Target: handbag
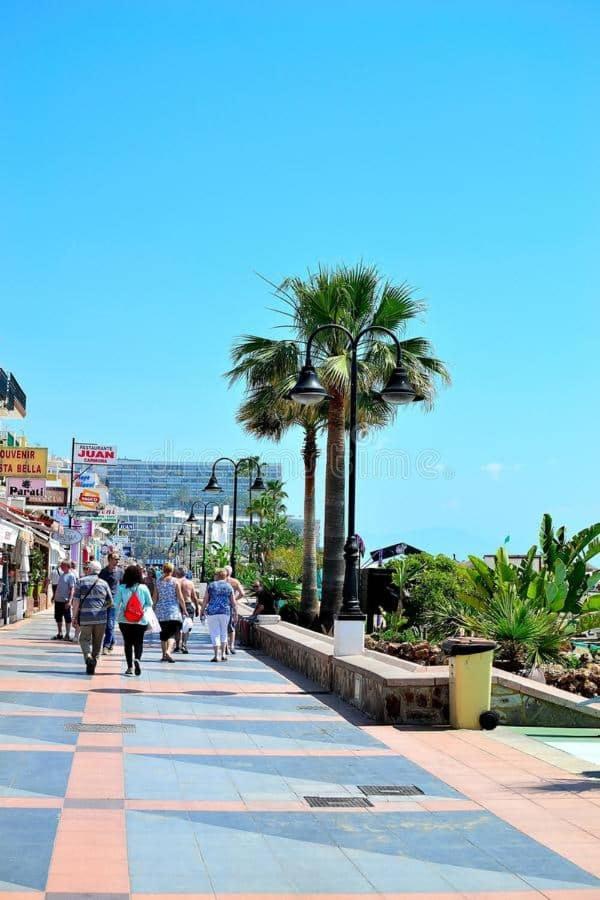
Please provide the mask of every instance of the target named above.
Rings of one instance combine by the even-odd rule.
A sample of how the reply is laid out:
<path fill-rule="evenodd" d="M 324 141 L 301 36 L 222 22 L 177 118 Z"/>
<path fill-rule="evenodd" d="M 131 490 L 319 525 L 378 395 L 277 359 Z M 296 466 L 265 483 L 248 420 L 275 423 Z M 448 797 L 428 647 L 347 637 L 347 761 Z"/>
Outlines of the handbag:
<path fill-rule="evenodd" d="M 148 630 L 152 633 L 158 633 L 161 631 L 161 627 L 153 608 L 149 608 L 146 613 L 146 617 L 148 621 Z"/>
<path fill-rule="evenodd" d="M 193 623 L 192 619 L 188 615 L 183 619 L 182 630 L 183 634 L 187 634 L 192 631 Z"/>

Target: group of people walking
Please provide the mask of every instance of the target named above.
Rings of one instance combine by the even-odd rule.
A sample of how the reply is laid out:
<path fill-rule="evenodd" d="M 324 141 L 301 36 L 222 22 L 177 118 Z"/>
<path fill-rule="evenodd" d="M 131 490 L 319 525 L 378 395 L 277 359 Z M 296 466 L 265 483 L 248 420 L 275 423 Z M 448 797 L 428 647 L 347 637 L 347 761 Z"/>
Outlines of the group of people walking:
<path fill-rule="evenodd" d="M 113 652 L 116 624 L 122 636 L 128 676 L 140 676 L 145 634 L 149 631 L 160 632 L 161 662 L 174 663 L 173 653 L 189 654 L 188 639 L 194 618 L 198 616 L 207 622 L 213 649 L 212 662 L 226 661 L 230 653 L 235 655 L 235 632 L 238 602 L 245 594 L 240 582 L 232 576 L 230 567 L 217 570 L 213 581 L 207 585 L 203 599 L 198 598 L 192 579 L 186 578 L 184 569 L 175 569 L 171 563 L 164 563 L 160 579 L 153 570 L 146 572 L 138 565 L 129 565 L 123 571 L 117 554 L 109 554 L 106 567 L 94 560 L 84 564 L 84 575 L 78 579 L 69 562 L 63 562 L 54 595 L 57 630 L 54 640 L 71 640 L 71 627 L 75 629 L 84 658 L 87 674 L 94 675 L 100 654 Z"/>

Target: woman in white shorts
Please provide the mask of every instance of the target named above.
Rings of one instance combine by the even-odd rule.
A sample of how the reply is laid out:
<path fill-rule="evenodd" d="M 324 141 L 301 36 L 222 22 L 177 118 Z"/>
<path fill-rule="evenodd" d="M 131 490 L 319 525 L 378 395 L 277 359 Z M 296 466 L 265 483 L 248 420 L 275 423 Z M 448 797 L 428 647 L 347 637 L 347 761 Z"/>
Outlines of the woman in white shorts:
<path fill-rule="evenodd" d="M 226 661 L 226 651 L 228 639 L 228 626 L 231 616 L 235 614 L 236 608 L 233 588 L 227 581 L 227 569 L 220 569 L 215 572 L 215 580 L 208 584 L 202 606 L 201 615 L 206 614 L 208 626 L 214 653 L 211 662 Z"/>

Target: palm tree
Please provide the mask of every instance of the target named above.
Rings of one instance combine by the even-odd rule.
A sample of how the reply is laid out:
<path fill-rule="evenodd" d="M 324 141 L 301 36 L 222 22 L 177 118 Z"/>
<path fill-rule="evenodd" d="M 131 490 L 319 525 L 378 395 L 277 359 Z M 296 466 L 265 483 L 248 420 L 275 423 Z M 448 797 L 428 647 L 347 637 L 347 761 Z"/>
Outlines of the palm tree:
<path fill-rule="evenodd" d="M 233 349 L 234 367 L 229 374 L 231 381 L 244 376 L 250 389 L 273 384 L 283 393 L 291 387 L 294 380 L 290 373 L 297 372 L 302 362 L 304 345 L 317 326 L 333 323 L 345 326 L 353 335 L 371 325 L 383 326 L 402 336 L 408 323 L 424 311 L 424 304 L 414 299 L 411 289 L 405 284 L 397 286 L 383 280 L 375 268 L 360 264 L 354 267 L 322 268 L 304 278 L 296 277 L 288 279 L 275 289 L 275 296 L 284 303 L 284 312 L 292 329 L 293 340 L 271 341 L 255 336 L 245 336 Z M 345 538 L 345 433 L 350 381 L 350 354 L 345 336 L 337 330 L 329 329 L 318 335 L 313 345 L 313 359 L 320 379 L 330 395 L 327 413 L 327 432 L 323 580 L 321 611 L 321 625 L 328 631 L 341 604 L 344 570 L 343 549 Z M 449 382 L 447 370 L 441 361 L 434 357 L 430 343 L 422 337 L 401 340 L 404 362 L 412 382 L 430 407 L 433 403 L 436 377 Z M 361 392 L 365 394 L 385 383 L 395 364 L 395 355 L 388 341 L 371 332 L 360 349 L 359 378 Z M 395 411 L 381 400 L 371 399 L 376 424 L 393 419 Z"/>
<path fill-rule="evenodd" d="M 303 428 L 304 436 L 302 451 L 304 470 L 304 506 L 302 579 L 300 617 L 301 624 L 312 625 L 319 611 L 319 600 L 317 588 L 317 562 L 315 496 L 316 467 L 318 456 L 317 440 L 318 432 L 325 426 L 324 410 L 301 406 L 286 401 L 277 388 L 268 384 L 252 390 L 240 408 L 237 418 L 249 432 L 257 436 L 278 441 L 289 428 L 296 426 Z"/>

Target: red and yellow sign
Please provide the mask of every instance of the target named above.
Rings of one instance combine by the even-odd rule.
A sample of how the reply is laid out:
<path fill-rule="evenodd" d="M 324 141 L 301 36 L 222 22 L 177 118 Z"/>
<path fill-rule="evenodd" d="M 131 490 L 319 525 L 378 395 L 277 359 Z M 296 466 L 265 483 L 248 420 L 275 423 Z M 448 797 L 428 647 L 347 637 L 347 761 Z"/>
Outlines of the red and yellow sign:
<path fill-rule="evenodd" d="M 17 478 L 42 479 L 47 478 L 47 470 L 48 452 L 47 448 L 27 447 L 16 447 L 0 446 L 0 476 Z"/>
<path fill-rule="evenodd" d="M 99 505 L 101 501 L 101 496 L 99 492 L 88 489 L 83 489 L 80 493 L 77 499 L 77 505 L 90 509 L 96 509 Z"/>

